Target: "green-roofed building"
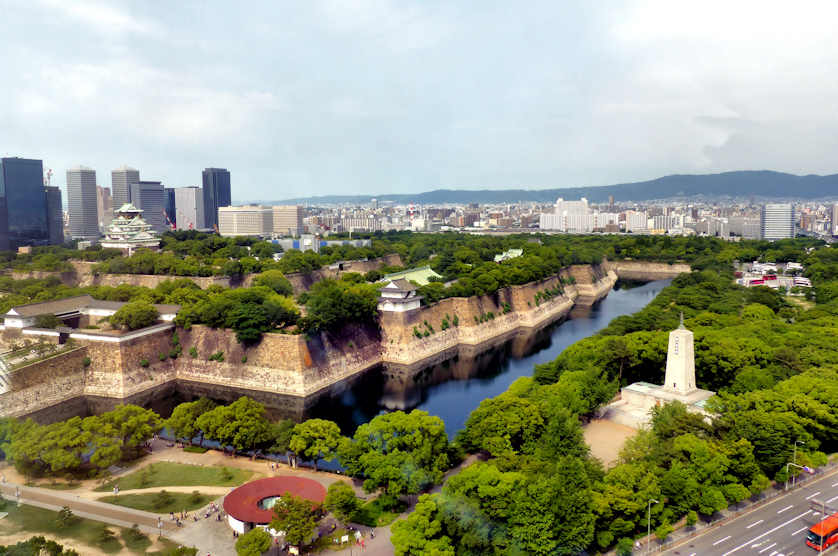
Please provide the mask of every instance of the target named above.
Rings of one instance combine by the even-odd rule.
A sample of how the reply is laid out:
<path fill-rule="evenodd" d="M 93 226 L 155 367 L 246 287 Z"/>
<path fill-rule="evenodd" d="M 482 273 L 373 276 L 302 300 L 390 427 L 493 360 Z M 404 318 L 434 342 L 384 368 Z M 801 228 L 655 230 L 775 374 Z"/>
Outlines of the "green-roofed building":
<path fill-rule="evenodd" d="M 420 286 L 427 285 L 431 280 L 433 278 L 441 279 L 443 277 L 431 269 L 430 266 L 425 266 L 385 275 L 381 281 L 393 281 L 401 279 L 404 279 L 410 282 L 414 282 Z"/>

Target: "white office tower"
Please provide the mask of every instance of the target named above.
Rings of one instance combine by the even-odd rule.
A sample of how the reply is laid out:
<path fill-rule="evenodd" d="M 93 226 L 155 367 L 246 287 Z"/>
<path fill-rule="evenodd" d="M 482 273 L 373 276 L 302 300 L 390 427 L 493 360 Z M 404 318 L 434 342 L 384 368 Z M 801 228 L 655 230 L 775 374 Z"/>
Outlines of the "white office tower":
<path fill-rule="evenodd" d="M 98 207 L 98 197 L 95 170 L 83 166 L 79 166 L 66 171 L 69 226 L 70 235 L 72 239 L 90 240 L 99 238 Z"/>
<path fill-rule="evenodd" d="M 202 188 L 197 186 L 175 188 L 176 224 L 178 230 L 198 230 L 206 228 L 205 227 L 203 192 Z"/>
<path fill-rule="evenodd" d="M 591 212 L 586 198 L 582 198 L 578 201 L 566 201 L 559 197 L 555 204 L 553 213 L 541 213 L 539 223 L 541 229 L 554 230 L 568 232 L 591 232 L 595 223 L 595 219 Z"/>
<path fill-rule="evenodd" d="M 792 204 L 781 203 L 763 205 L 761 216 L 761 238 L 767 240 L 775 240 L 795 237 L 795 228 L 794 209 Z"/>
<path fill-rule="evenodd" d="M 831 212 L 831 228 L 833 236 L 838 236 L 838 204 L 833 204 Z"/>
<path fill-rule="evenodd" d="M 273 206 L 273 233 L 279 236 L 289 236 L 296 237 L 304 232 L 303 223 L 303 207 L 298 205 L 290 205 L 286 206 Z"/>
<path fill-rule="evenodd" d="M 239 236 L 270 236 L 273 232 L 273 211 L 271 207 L 251 205 L 249 206 L 234 206 L 218 207 L 218 222 L 219 234 L 224 237 Z"/>
<path fill-rule="evenodd" d="M 625 219 L 626 232 L 637 233 L 643 233 L 647 231 L 648 227 L 648 219 L 645 211 L 627 211 Z"/>
<path fill-rule="evenodd" d="M 124 165 L 123 166 L 111 172 L 112 182 L 111 190 L 112 200 L 112 205 L 115 210 L 121 207 L 125 204 L 132 202 L 130 190 L 131 185 L 140 182 L 139 170 Z"/>

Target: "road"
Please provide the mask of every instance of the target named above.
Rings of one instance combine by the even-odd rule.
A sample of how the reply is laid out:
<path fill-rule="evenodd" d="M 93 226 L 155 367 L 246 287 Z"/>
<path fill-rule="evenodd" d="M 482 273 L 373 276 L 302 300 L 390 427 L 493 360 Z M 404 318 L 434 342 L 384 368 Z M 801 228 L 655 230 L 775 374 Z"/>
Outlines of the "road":
<path fill-rule="evenodd" d="M 715 529 L 696 537 L 665 552 L 670 555 L 693 556 L 715 555 L 722 556 L 790 556 L 794 555 L 817 556 L 818 552 L 804 544 L 808 528 L 823 519 L 820 511 L 811 508 L 810 500 L 825 501 L 834 507 L 838 504 L 838 474 L 831 474 L 825 477 L 807 483 L 786 496 L 781 496 L 752 512 L 741 516 Z"/>

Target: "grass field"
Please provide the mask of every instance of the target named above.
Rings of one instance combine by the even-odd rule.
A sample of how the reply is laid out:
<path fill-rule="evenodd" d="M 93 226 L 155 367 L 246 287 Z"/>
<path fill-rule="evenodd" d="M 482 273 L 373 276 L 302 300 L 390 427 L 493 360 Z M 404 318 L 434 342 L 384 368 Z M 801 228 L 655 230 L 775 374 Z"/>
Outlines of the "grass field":
<path fill-rule="evenodd" d="M 27 505 L 18 506 L 7 501 L 2 511 L 9 514 L 0 521 L 0 544 L 4 544 L 3 538 L 14 534 L 53 535 L 60 544 L 64 539 L 98 549 L 111 555 L 122 551 L 123 547 L 138 555 L 155 554 L 162 556 L 173 554 L 179 545 L 165 538 L 158 539 L 159 550 L 149 551 L 153 541 L 145 535 L 137 535 L 130 529 L 107 525 L 97 521 L 76 517 L 65 527 L 58 527 L 58 513 L 49 510 Z M 101 542 L 102 530 L 106 527 L 114 534 L 107 542 Z M 187 549 L 186 554 L 196 554 L 196 549 Z"/>
<path fill-rule="evenodd" d="M 121 494 L 117 496 L 107 496 L 99 498 L 98 501 L 130 508 L 140 510 L 163 514 L 172 512 L 191 511 L 201 508 L 217 497 L 198 493 L 188 493 L 168 492 L 164 496 L 161 492 L 134 494 Z"/>
<path fill-rule="evenodd" d="M 0 539 L 6 534 L 29 532 L 36 534 L 51 534 L 61 538 L 72 539 L 86 545 L 97 548 L 107 553 L 117 553 L 124 547 L 119 540 L 115 538 L 106 542 L 98 541 L 105 524 L 91 520 L 80 518 L 75 518 L 72 523 L 64 527 L 59 527 L 57 523 L 58 513 L 48 510 L 26 505 L 18 506 L 12 503 L 7 503 L 3 511 L 8 512 L 7 517 L 0 521 Z M 118 527 L 109 527 L 113 532 Z"/>
<path fill-rule="evenodd" d="M 107 482 L 95 489 L 98 492 L 110 492 L 116 484 L 122 490 L 126 490 L 172 486 L 237 486 L 246 481 L 252 476 L 253 471 L 224 467 L 208 467 L 185 464 L 165 462 L 157 462 L 140 470 Z"/>

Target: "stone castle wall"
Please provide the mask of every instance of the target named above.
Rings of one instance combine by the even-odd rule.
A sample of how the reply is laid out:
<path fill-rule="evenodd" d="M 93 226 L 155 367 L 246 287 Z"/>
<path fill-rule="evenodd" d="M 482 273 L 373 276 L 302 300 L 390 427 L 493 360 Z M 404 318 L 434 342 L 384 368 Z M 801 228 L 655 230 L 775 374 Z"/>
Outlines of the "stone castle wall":
<path fill-rule="evenodd" d="M 93 286 L 108 286 L 115 287 L 123 284 L 153 288 L 167 280 L 187 278 L 204 290 L 213 284 L 226 288 L 235 287 L 249 287 L 255 275 L 249 274 L 235 280 L 225 276 L 212 276 L 208 277 L 130 274 L 93 274 L 92 267 L 98 263 L 82 261 L 69 261 L 74 270 L 66 272 L 34 271 L 12 271 L 11 276 L 15 279 L 58 277 L 65 285 L 82 287 Z M 348 261 L 342 264 L 341 268 L 331 269 L 327 267 L 308 273 L 292 273 L 287 276 L 296 293 L 308 290 L 314 283 L 325 278 L 338 278 L 346 272 L 356 272 L 363 273 L 386 266 L 401 266 L 402 262 L 399 254 L 392 254 L 366 261 Z"/>
<path fill-rule="evenodd" d="M 337 333 L 310 335 L 265 334 L 260 344 L 245 348 L 236 340 L 234 332 L 195 325 L 189 330 L 177 330 L 182 352 L 176 360 L 167 357 L 161 361 L 160 354 L 167 355 L 172 348 L 172 329 L 162 330 L 123 343 L 82 341 L 65 378 L 49 381 L 49 370 L 33 370 L 30 377 L 41 376 L 45 381 L 0 397 L 0 415 L 24 415 L 40 411 L 52 404 L 84 395 L 95 400 L 94 407 L 107 409 L 120 400 L 146 403 L 154 394 L 179 383 L 201 385 L 208 390 L 225 388 L 268 395 L 288 395 L 289 406 L 300 407 L 294 400 L 315 395 L 382 363 L 390 365 L 425 365 L 469 349 L 477 350 L 514 337 L 521 328 L 536 328 L 565 317 L 576 303 L 590 303 L 605 296 L 617 280 L 616 273 L 603 267 L 585 267 L 580 265 L 538 282 L 506 288 L 490 295 L 448 299 L 406 314 L 381 314 L 380 328 L 354 326 Z M 557 289 L 563 287 L 563 294 L 535 302 L 536 293 Z M 426 320 L 435 332 L 421 339 L 415 336 L 414 327 L 424 333 Z M 210 361 L 207 357 L 218 351 L 224 352 L 224 362 Z M 89 367 L 77 368 L 85 355 L 91 358 Z M 495 315 L 493 319 L 474 322 L 489 311 Z M 441 322 L 447 314 L 450 327 L 442 331 Z M 189 353 L 192 346 L 198 351 L 194 359 Z M 144 358 L 150 363 L 146 368 L 140 364 Z M 15 407 L 4 406 L 13 398 Z M 455 314 L 458 318 L 458 326 L 452 325 Z M 504 314 L 504 303 L 511 309 Z M 576 284 L 568 284 L 570 276 Z"/>
<path fill-rule="evenodd" d="M 88 353 L 85 347 L 80 347 L 14 370 L 7 374 L 11 383 L 11 390 L 0 395 L 0 416 L 21 416 L 51 406 L 59 404 L 64 401 L 84 394 L 85 386 L 85 370 L 83 362 Z"/>
<path fill-rule="evenodd" d="M 604 265 L 607 269 L 613 271 L 619 278 L 627 280 L 648 281 L 673 278 L 679 274 L 692 272 L 689 264 L 683 263 L 674 263 L 672 264 L 625 260 L 620 261 L 606 262 Z"/>

